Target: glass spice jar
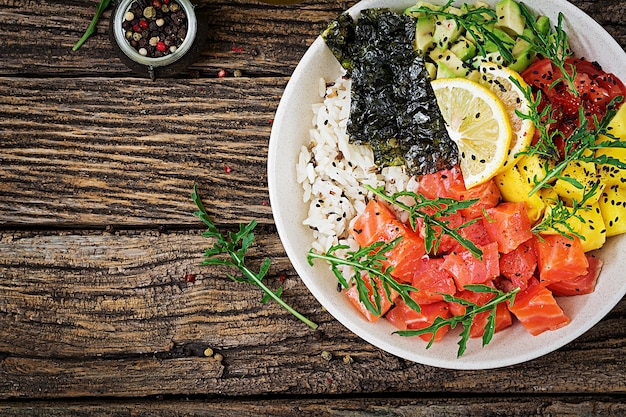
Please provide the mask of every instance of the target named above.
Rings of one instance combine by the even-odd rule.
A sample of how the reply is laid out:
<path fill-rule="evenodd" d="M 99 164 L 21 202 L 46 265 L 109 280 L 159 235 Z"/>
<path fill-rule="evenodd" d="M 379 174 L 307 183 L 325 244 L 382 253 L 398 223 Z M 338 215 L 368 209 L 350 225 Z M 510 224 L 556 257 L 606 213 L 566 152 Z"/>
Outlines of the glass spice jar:
<path fill-rule="evenodd" d="M 110 40 L 120 59 L 132 70 L 139 75 L 147 76 L 153 80 L 159 77 L 168 77 L 182 72 L 197 59 L 206 40 L 208 27 L 203 14 L 188 0 L 119 0 L 111 16 L 109 32 Z"/>

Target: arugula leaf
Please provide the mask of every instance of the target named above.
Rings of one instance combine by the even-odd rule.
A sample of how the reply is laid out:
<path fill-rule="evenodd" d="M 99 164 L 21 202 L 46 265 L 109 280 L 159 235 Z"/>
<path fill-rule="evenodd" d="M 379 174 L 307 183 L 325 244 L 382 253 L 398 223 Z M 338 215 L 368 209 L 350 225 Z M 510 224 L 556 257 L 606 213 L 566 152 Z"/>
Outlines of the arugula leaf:
<path fill-rule="evenodd" d="M 248 250 L 254 242 L 254 236 L 253 231 L 257 224 L 253 219 L 248 225 L 240 224 L 238 232 L 230 232 L 226 238 L 217 228 L 209 217 L 197 192 L 195 184 L 191 196 L 198 209 L 194 215 L 204 222 L 208 228 L 202 235 L 215 241 L 213 245 L 207 249 L 204 254 L 205 258 L 200 265 L 219 265 L 232 267 L 240 271 L 241 276 L 227 274 L 227 277 L 236 282 L 252 284 L 262 289 L 265 294 L 260 302 L 265 303 L 272 300 L 310 327 L 314 330 L 319 326 L 305 317 L 290 306 L 280 298 L 282 294 L 282 288 L 272 292 L 262 281 L 269 271 L 271 262 L 268 257 L 262 262 L 258 274 L 248 268 L 245 258 Z M 220 255 L 228 255 L 226 258 Z"/>
<path fill-rule="evenodd" d="M 458 303 L 466 307 L 465 314 L 447 318 L 437 317 L 431 325 L 422 329 L 408 330 L 399 330 L 393 333 L 408 337 L 429 334 L 433 334 L 427 346 L 428 349 L 434 343 L 437 330 L 449 325 L 452 330 L 459 324 L 463 327 L 458 344 L 459 348 L 457 352 L 457 357 L 462 356 L 466 349 L 470 334 L 472 322 L 475 316 L 484 312 L 489 312 L 489 316 L 483 334 L 482 341 L 483 347 L 490 342 L 495 332 L 495 319 L 498 305 L 506 301 L 512 305 L 516 295 L 520 289 L 516 288 L 508 292 L 504 292 L 492 287 L 481 284 L 464 285 L 465 289 L 475 292 L 495 294 L 493 298 L 483 305 L 479 305 L 470 301 L 448 294 L 441 294 L 445 301 Z"/>
<path fill-rule="evenodd" d="M 382 285 L 386 299 L 392 303 L 392 290 L 396 291 L 407 305 L 419 313 L 420 307 L 410 296 L 410 291 L 418 291 L 415 287 L 397 282 L 390 274 L 393 268 L 384 266 L 384 261 L 388 260 L 385 255 L 400 242 L 403 236 L 399 236 L 388 243 L 378 242 L 355 251 L 347 251 L 345 258 L 335 255 L 338 250 L 350 249 L 348 245 L 336 245 L 332 247 L 324 254 L 319 254 L 311 250 L 307 257 L 309 264 L 313 265 L 313 259 L 321 259 L 326 261 L 331 265 L 331 270 L 338 280 L 341 286 L 346 289 L 350 288 L 349 280 L 344 277 L 338 266 L 347 266 L 352 268 L 354 272 L 350 280 L 355 283 L 359 295 L 359 299 L 370 313 L 378 316 L 382 315 L 382 302 L 379 285 Z M 368 287 L 368 282 L 372 289 L 371 294 L 375 301 L 370 300 L 370 291 Z M 380 284 L 374 278 L 378 278 Z"/>
<path fill-rule="evenodd" d="M 473 219 L 456 227 L 450 227 L 449 222 L 445 217 L 456 213 L 460 210 L 467 208 L 479 200 L 473 199 L 459 201 L 454 199 L 441 197 L 431 200 L 420 194 L 408 191 L 397 192 L 390 196 L 384 192 L 384 187 L 375 188 L 366 184 L 365 188 L 369 190 L 382 199 L 402 209 L 406 210 L 409 214 L 409 222 L 413 230 L 417 230 L 417 219 L 421 218 L 423 222 L 426 253 L 437 252 L 443 235 L 448 235 L 455 239 L 475 257 L 482 260 L 482 251 L 470 240 L 460 234 L 459 230 L 476 222 L 478 218 Z M 403 202 L 400 197 L 409 197 L 413 199 L 414 204 L 410 205 Z"/>

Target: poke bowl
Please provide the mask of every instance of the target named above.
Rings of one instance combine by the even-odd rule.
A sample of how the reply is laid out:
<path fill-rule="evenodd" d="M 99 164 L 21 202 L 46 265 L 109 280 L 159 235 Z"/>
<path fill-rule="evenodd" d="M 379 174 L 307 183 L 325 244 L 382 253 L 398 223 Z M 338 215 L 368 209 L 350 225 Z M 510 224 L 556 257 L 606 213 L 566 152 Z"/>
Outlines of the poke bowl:
<path fill-rule="evenodd" d="M 313 109 L 319 107 L 323 101 L 327 85 L 341 78 L 345 70 L 320 36 L 310 47 L 294 71 L 286 87 L 275 116 L 269 144 L 268 161 L 268 182 L 271 204 L 277 230 L 287 254 L 294 268 L 311 293 L 330 314 L 348 329 L 369 343 L 396 356 L 422 364 L 451 369 L 490 369 L 518 364 L 543 356 L 560 348 L 584 334 L 610 312 L 626 293 L 626 282 L 623 278 L 626 260 L 621 254 L 625 252 L 626 242 L 624 235 L 610 236 L 601 248 L 590 253 L 604 262 L 593 293 L 558 298 L 558 304 L 569 319 L 569 323 L 563 327 L 532 336 L 518 321 L 494 334 L 489 343 L 483 346 L 480 338 L 469 339 L 463 354 L 459 356 L 459 340 L 460 326 L 450 331 L 441 340 L 431 344 L 419 337 L 406 337 L 395 333 L 398 329 L 383 318 L 372 322 L 359 313 L 343 291 L 338 291 L 338 280 L 326 262 L 308 258 L 314 242 L 313 229 L 309 216 L 311 201 L 304 196 L 311 191 L 304 189 L 301 181 L 304 174 L 296 169 L 301 162 L 303 149 L 309 148 L 315 117 Z M 562 13 L 562 25 L 575 56 L 600 63 L 604 71 L 626 81 L 626 54 L 620 45 L 595 21 L 573 5 L 563 0 L 545 1 L 529 0 L 523 3 L 537 15 L 548 16 L 554 26 Z M 394 0 L 364 0 L 349 9 L 348 13 L 356 19 L 364 9 L 387 8 L 400 12 L 414 5 L 416 1 Z M 433 4 L 443 5 L 441 1 L 432 0 Z M 492 8 L 496 1 L 486 1 Z M 462 7 L 462 1 L 452 3 Z"/>

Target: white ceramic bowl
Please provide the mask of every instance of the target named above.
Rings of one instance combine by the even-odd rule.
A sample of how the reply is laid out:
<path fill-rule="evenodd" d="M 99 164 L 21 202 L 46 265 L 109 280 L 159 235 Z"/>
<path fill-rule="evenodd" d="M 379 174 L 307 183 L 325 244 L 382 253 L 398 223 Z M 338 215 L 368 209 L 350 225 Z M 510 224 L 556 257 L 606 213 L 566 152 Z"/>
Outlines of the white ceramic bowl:
<path fill-rule="evenodd" d="M 308 264 L 307 257 L 312 239 L 312 232 L 302 224 L 309 207 L 302 200 L 303 191 L 296 180 L 295 168 L 301 146 L 308 143 L 312 117 L 312 104 L 320 101 L 317 84 L 321 76 L 330 81 L 341 75 L 340 66 L 319 37 L 306 53 L 294 72 L 286 88 L 275 117 L 269 146 L 268 165 L 268 179 L 271 204 L 277 229 L 288 256 L 299 275 L 316 299 L 343 325 L 366 341 L 394 355 L 423 364 L 451 369 L 489 369 L 521 363 L 542 356 L 563 346 L 580 336 L 601 320 L 626 294 L 626 281 L 623 274 L 626 268 L 626 236 L 612 237 L 597 254 L 605 263 L 594 294 L 560 298 L 559 303 L 571 320 L 570 324 L 559 330 L 545 332 L 538 336 L 532 336 L 518 323 L 496 334 L 490 343 L 482 348 L 480 339 L 471 339 L 463 356 L 457 359 L 458 337 L 450 331 L 443 340 L 426 349 L 426 343 L 418 338 L 408 338 L 391 334 L 395 330 L 385 319 L 373 324 L 360 317 L 343 293 L 337 293 L 337 280 L 322 261 L 316 261 L 313 267 Z M 563 0 L 525 0 L 526 4 L 538 14 L 547 15 L 555 24 L 559 10 L 565 15 L 564 27 L 575 55 L 598 61 L 607 72 L 612 72 L 626 82 L 626 55 L 617 42 L 596 22 L 577 8 Z M 360 10 L 373 7 L 389 7 L 400 11 L 416 3 L 412 0 L 364 0 L 350 9 L 352 15 L 357 16 Z"/>

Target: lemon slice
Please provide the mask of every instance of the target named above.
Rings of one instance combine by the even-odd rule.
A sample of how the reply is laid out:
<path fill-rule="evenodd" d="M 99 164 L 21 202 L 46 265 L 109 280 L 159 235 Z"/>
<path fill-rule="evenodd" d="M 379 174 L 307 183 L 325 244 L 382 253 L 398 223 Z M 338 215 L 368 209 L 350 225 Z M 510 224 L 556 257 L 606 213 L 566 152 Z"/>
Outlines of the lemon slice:
<path fill-rule="evenodd" d="M 516 72 L 506 67 L 489 63 L 482 63 L 479 68 L 480 77 L 479 83 L 492 91 L 502 102 L 505 108 L 511 124 L 512 134 L 510 147 L 507 158 L 501 172 L 516 164 L 522 155 L 515 155 L 524 150 L 530 145 L 535 131 L 535 127 L 532 121 L 520 118 L 515 111 L 518 110 L 524 114 L 530 114 L 529 103 L 521 89 L 511 81 L 511 78 L 515 79 L 523 89 L 529 88 L 522 77 Z"/>
<path fill-rule="evenodd" d="M 498 97 L 488 89 L 477 83 L 463 78 L 448 78 L 431 81 L 432 86 L 449 134 L 451 138 L 458 146 L 460 159 L 460 166 L 466 187 L 469 188 L 487 181 L 494 177 L 501 169 L 506 160 L 511 140 L 511 126 L 504 106 Z"/>

